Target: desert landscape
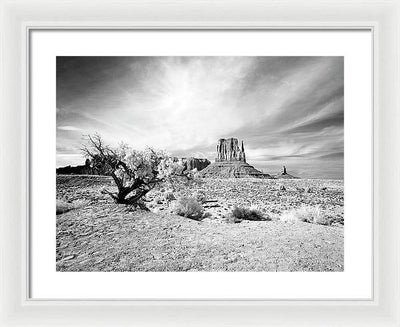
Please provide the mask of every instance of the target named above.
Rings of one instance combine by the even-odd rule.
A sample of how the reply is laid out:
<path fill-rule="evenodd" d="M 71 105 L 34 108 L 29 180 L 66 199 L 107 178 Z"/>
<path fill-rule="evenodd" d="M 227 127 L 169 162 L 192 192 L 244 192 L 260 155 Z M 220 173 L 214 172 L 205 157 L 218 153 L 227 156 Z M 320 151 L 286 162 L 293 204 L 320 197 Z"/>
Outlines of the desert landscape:
<path fill-rule="evenodd" d="M 57 56 L 57 120 L 55 217 L 56 239 L 56 270 L 60 272 L 116 271 L 137 272 L 184 272 L 189 271 L 212 272 L 344 272 L 344 56 Z"/>
<path fill-rule="evenodd" d="M 66 212 L 57 215 L 57 271 L 344 271 L 343 236 L 343 181 L 332 180 L 268 179 L 245 178 L 241 179 L 197 179 L 158 187 L 147 194 L 144 202 L 148 210 L 115 204 L 107 194 L 101 193 L 104 188 L 115 188 L 111 177 L 87 175 L 57 175 L 57 198 L 64 202 Z M 193 195 L 200 199 L 205 212 L 200 219 L 192 219 L 178 215 L 172 210 L 177 198 Z M 235 218 L 232 214 L 234 207 L 256 208 L 262 212 L 263 220 L 258 221 Z"/>

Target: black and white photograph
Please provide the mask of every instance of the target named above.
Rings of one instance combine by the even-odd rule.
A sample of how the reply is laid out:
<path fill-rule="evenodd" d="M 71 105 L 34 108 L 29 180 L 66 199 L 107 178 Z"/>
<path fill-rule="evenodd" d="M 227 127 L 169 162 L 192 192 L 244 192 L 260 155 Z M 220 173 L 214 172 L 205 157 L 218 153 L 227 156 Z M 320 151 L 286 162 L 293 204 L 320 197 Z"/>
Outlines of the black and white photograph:
<path fill-rule="evenodd" d="M 344 272 L 344 56 L 198 56 L 145 56 L 141 57 L 87 56 L 58 56 L 56 60 L 56 271 L 61 272 L 337 272 Z"/>

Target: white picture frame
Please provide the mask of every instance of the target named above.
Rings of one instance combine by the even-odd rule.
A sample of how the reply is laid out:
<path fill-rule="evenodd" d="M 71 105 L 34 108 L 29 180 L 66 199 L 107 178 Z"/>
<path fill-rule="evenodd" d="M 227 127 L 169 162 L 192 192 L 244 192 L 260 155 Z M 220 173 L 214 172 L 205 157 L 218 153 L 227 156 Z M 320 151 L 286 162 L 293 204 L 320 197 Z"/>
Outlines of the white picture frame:
<path fill-rule="evenodd" d="M 52 2 L 22 0 L 17 2 L 2 1 L 1 107 L 0 132 L 2 145 L 0 159 L 1 200 L 0 204 L 2 257 L 1 264 L 1 321 L 3 326 L 64 325 L 84 326 L 91 322 L 100 325 L 162 325 L 179 326 L 234 325 L 238 326 L 259 325 L 296 326 L 300 324 L 320 326 L 332 325 L 349 326 L 395 326 L 400 324 L 399 223 L 399 164 L 400 154 L 398 125 L 399 121 L 399 96 L 396 89 L 400 86 L 398 64 L 400 3 L 396 1 L 294 1 L 274 2 L 242 1 L 212 3 L 204 1 L 132 1 L 119 2 L 87 1 Z M 98 300 L 33 300 L 29 298 L 29 148 L 29 51 L 29 32 L 34 29 L 315 29 L 369 29 L 373 36 L 373 184 L 374 260 L 373 273 L 374 287 L 372 300 L 323 301 L 319 300 L 273 301 L 120 301 Z"/>

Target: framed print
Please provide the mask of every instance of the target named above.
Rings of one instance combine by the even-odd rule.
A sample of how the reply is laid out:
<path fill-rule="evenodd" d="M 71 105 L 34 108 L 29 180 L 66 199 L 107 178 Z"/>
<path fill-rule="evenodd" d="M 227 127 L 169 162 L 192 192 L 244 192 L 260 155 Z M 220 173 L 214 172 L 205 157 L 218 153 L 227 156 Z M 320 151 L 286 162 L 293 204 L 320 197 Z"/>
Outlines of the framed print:
<path fill-rule="evenodd" d="M 363 205 L 372 201 L 372 167 L 368 162 L 372 152 L 371 31 L 198 31 L 41 31 L 30 32 L 31 66 L 31 134 L 38 142 L 32 142 L 31 278 L 30 291 L 33 298 L 106 297 L 142 299 L 269 299 L 273 298 L 368 299 L 372 298 L 372 206 Z M 55 208 L 45 205 L 51 192 L 56 198 L 56 215 L 50 213 Z M 346 109 L 354 103 L 368 111 L 369 115 Z M 230 288 L 238 274 L 250 281 Z M 104 42 L 112 45 L 106 52 L 102 51 Z M 53 223 L 41 217 L 45 210 Z M 54 97 L 44 95 L 56 87 Z M 48 115 L 55 103 L 56 115 Z M 350 133 L 356 124 L 359 133 Z M 50 169 L 57 172 L 52 176 L 46 174 Z M 98 282 L 103 284 L 102 290 L 97 289 Z M 350 174 L 357 167 L 359 174 Z M 296 50 L 289 44 L 297 42 Z"/>
<path fill-rule="evenodd" d="M 390 326 L 398 324 L 398 200 L 398 104 L 398 53 L 398 1 L 369 4 L 315 1 L 311 12 L 309 4 L 233 3 L 226 14 L 215 14 L 229 4 L 184 3 L 110 3 L 99 9 L 90 2 L 49 5 L 44 13 L 35 1 L 16 4 L 4 2 L 2 74 L 2 140 L 2 213 L 4 256 L 2 307 L 4 325 L 60 324 L 67 315 L 67 324 L 80 325 L 90 318 L 100 324 L 179 324 L 296 325 L 300 322 L 324 326 L 327 321 L 340 325 Z M 64 18 L 54 23 L 49 17 Z"/>

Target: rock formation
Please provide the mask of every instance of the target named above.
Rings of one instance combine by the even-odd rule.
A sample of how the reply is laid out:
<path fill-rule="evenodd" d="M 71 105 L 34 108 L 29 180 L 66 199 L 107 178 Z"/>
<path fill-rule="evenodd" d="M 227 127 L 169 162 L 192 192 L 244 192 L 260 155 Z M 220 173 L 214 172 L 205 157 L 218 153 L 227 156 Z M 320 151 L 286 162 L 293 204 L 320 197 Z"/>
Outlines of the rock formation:
<path fill-rule="evenodd" d="M 186 170 L 190 170 L 197 169 L 197 171 L 200 171 L 207 167 L 211 162 L 207 159 L 202 159 L 191 157 L 187 158 L 182 158 L 182 161 L 185 168 L 183 169 Z"/>
<path fill-rule="evenodd" d="M 70 166 L 61 167 L 56 169 L 56 174 L 75 175 L 98 175 L 98 173 L 91 167 L 91 163 L 90 159 L 86 159 L 85 163 L 84 165 L 72 166 L 68 165 Z"/>
<path fill-rule="evenodd" d="M 262 173 L 247 163 L 243 140 L 240 147 L 237 138 L 229 138 L 227 139 L 219 139 L 216 148 L 216 155 L 215 162 L 205 168 L 200 174 L 201 177 L 208 178 L 272 178 L 270 175 Z"/>
<path fill-rule="evenodd" d="M 287 170 L 285 166 L 283 166 L 282 171 L 281 173 L 275 176 L 274 177 L 278 179 L 299 179 L 299 177 L 296 177 L 287 173 Z"/>
<path fill-rule="evenodd" d="M 244 144 L 242 140 L 241 147 L 239 145 L 238 139 L 234 138 L 230 138 L 226 139 L 219 139 L 216 148 L 217 152 L 217 156 L 215 160 L 216 162 L 235 161 L 239 161 L 246 162 L 245 152 L 244 148 Z"/>

